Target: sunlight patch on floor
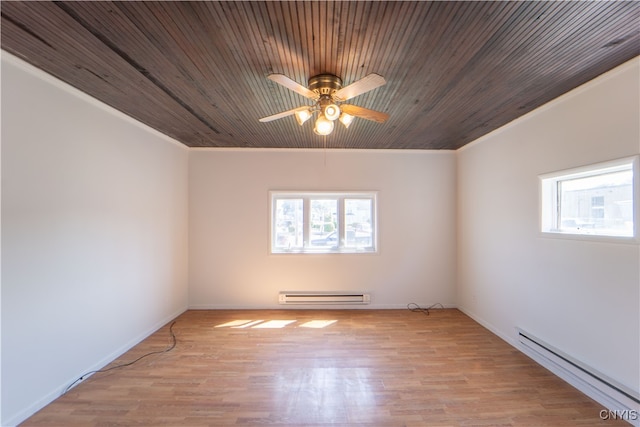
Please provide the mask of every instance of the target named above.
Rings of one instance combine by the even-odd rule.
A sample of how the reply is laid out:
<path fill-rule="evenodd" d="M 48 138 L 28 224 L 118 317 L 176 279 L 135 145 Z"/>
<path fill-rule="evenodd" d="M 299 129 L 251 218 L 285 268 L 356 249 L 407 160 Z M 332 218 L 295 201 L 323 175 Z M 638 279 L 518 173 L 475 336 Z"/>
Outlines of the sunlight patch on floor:
<path fill-rule="evenodd" d="M 288 325 L 294 322 L 296 322 L 296 320 L 270 320 L 256 325 L 252 327 L 258 329 L 268 329 L 283 328 Z"/>
<path fill-rule="evenodd" d="M 216 328 L 243 328 L 266 329 L 276 329 L 283 328 L 298 321 L 296 320 L 257 320 L 239 319 L 238 320 L 234 320 L 214 326 Z M 300 324 L 299 327 L 318 329 L 324 328 L 336 323 L 338 320 L 323 320 L 319 319 L 317 320 L 313 320 Z"/>
<path fill-rule="evenodd" d="M 248 323 L 252 321 L 250 320 L 233 320 L 222 324 L 214 326 L 217 328 L 232 327 L 240 326 Z"/>
<path fill-rule="evenodd" d="M 311 328 L 324 328 L 333 324 L 337 322 L 337 320 L 313 320 L 304 323 L 300 325 L 300 327 Z"/>
<path fill-rule="evenodd" d="M 231 327 L 234 328 L 244 328 L 255 327 L 255 325 L 257 325 L 263 322 L 265 320 L 253 320 L 255 321 L 250 321 L 247 323 L 241 325 L 233 326 Z"/>

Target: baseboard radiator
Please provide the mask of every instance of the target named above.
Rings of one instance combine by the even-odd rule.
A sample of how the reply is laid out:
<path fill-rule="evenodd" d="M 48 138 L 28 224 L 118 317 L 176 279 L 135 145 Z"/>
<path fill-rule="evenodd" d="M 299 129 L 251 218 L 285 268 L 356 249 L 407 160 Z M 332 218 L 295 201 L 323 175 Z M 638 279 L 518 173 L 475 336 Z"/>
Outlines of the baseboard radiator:
<path fill-rule="evenodd" d="M 326 304 L 339 304 L 343 305 L 360 304 L 370 304 L 370 295 L 365 293 L 349 292 L 280 292 L 278 298 L 279 304 L 305 305 Z"/>
<path fill-rule="evenodd" d="M 520 328 L 516 328 L 518 335 L 518 340 L 522 350 L 536 361 L 608 409 L 607 419 L 615 417 L 626 420 L 633 425 L 639 425 L 640 399 L 640 394 L 619 383 L 594 369 L 589 367 Z"/>

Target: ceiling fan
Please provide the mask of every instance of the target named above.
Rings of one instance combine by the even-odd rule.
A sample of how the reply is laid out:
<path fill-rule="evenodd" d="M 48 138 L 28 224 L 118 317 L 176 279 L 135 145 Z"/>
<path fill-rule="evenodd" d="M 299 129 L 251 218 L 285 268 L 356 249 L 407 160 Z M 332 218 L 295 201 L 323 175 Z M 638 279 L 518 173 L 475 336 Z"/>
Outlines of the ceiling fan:
<path fill-rule="evenodd" d="M 335 120 L 339 120 L 347 129 L 354 117 L 358 117 L 376 122 L 383 123 L 389 118 L 388 114 L 349 104 L 343 104 L 343 102 L 386 84 L 385 79 L 380 75 L 373 73 L 345 87 L 342 87 L 342 80 L 337 76 L 330 74 L 322 74 L 311 77 L 308 82 L 308 87 L 303 86 L 283 74 L 269 74 L 269 79 L 293 91 L 314 101 L 313 105 L 300 107 L 262 118 L 259 122 L 267 122 L 293 115 L 301 126 L 308 119 L 316 112 L 320 112 L 314 127 L 314 132 L 319 135 L 329 135 L 333 130 Z"/>

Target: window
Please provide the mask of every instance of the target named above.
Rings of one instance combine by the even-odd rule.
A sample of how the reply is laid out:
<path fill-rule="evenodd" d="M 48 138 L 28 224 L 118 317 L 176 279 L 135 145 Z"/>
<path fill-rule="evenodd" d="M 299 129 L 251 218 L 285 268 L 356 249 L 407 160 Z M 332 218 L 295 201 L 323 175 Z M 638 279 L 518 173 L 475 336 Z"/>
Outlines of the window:
<path fill-rule="evenodd" d="M 636 229 L 637 225 L 638 162 L 637 158 L 625 159 L 541 176 L 541 232 L 577 235 L 588 235 L 622 237 L 637 237 Z"/>
<path fill-rule="evenodd" d="M 271 208 L 271 253 L 369 253 L 376 252 L 376 192 L 270 192 Z"/>

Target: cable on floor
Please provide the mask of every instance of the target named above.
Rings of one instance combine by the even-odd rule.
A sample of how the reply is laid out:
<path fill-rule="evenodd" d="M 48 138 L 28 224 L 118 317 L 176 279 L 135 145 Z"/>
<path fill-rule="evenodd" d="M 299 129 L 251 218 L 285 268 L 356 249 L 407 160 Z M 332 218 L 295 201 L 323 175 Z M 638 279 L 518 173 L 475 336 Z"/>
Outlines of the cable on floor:
<path fill-rule="evenodd" d="M 410 303 L 407 305 L 407 309 L 413 312 L 421 312 L 426 315 L 428 316 L 430 314 L 429 310 L 432 309 L 436 308 L 436 307 L 444 309 L 444 306 L 440 303 L 435 303 L 428 307 L 422 307 L 415 303 Z"/>
<path fill-rule="evenodd" d="M 163 350 L 150 352 L 145 354 L 130 362 L 125 363 L 114 366 L 108 368 L 90 371 L 85 373 L 67 387 L 62 394 L 63 395 L 67 393 L 74 385 L 83 380 L 88 376 L 97 373 L 102 373 L 121 368 L 130 366 L 136 363 L 142 359 L 152 355 L 167 353 L 175 348 L 177 344 L 177 340 L 174 332 L 173 331 L 173 327 L 177 321 L 173 321 L 169 327 L 169 331 L 172 342 L 169 347 Z"/>

